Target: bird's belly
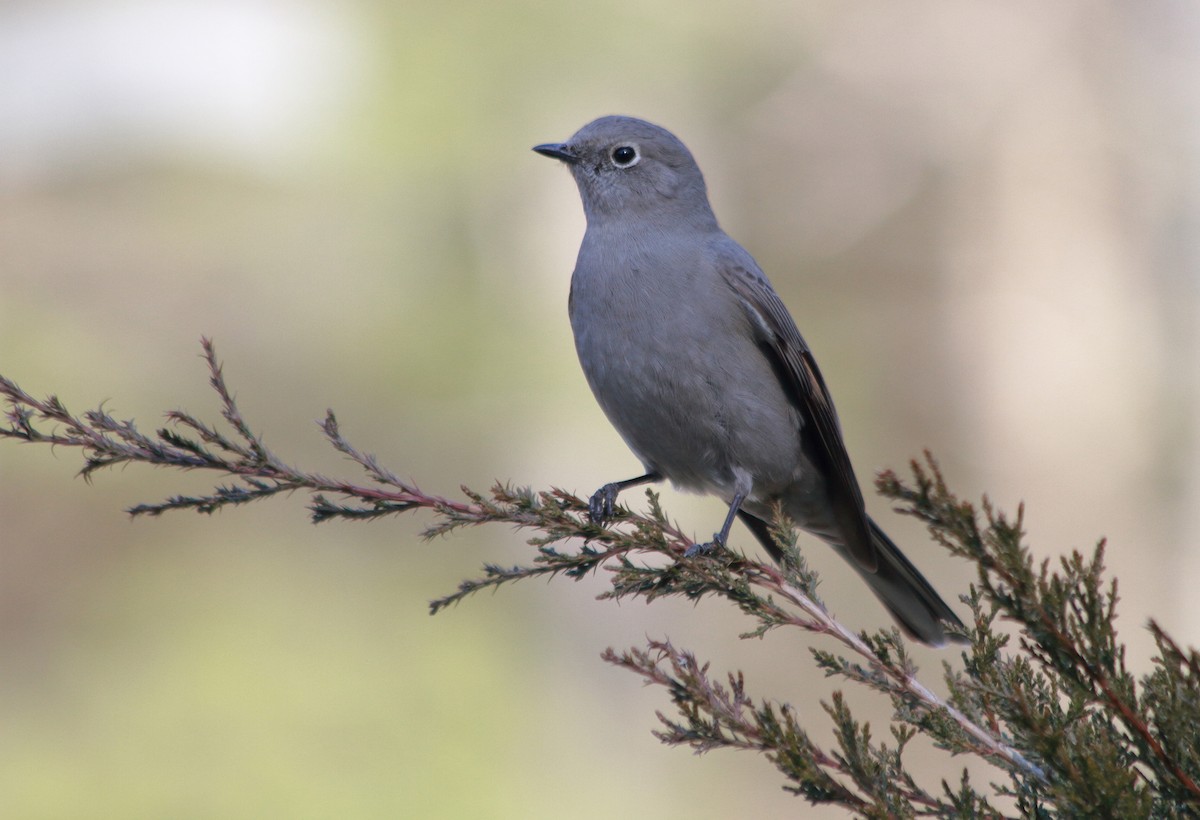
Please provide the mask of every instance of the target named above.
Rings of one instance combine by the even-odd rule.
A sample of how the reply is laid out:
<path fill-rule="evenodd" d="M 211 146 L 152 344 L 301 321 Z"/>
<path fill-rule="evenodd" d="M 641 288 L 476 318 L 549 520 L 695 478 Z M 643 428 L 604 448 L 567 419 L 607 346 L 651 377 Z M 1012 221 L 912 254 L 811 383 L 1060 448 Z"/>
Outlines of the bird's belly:
<path fill-rule="evenodd" d="M 580 358 L 587 380 L 607 417 L 648 471 L 657 471 L 681 489 L 715 494 L 729 500 L 748 476 L 753 484 L 753 495 L 766 498 L 794 485 L 804 470 L 800 447 L 800 421 L 759 350 L 749 342 L 741 347 L 716 349 L 702 337 L 667 333 L 660 327 L 639 334 L 589 332 L 576 335 Z"/>

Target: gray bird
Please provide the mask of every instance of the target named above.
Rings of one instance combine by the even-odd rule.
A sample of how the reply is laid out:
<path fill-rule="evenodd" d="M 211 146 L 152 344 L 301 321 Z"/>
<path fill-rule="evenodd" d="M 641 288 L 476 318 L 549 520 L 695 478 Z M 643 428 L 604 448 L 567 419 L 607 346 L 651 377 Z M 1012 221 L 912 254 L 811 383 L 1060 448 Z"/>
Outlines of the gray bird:
<path fill-rule="evenodd" d="M 667 130 L 639 119 L 609 115 L 587 124 L 566 142 L 538 145 L 532 150 L 567 164 L 579 188 L 587 224 L 571 282 L 569 313 L 581 366 L 599 405 L 646 470 L 643 476 L 604 485 L 589 501 L 590 516 L 600 523 L 613 515 L 617 494 L 626 488 L 667 479 L 681 490 L 714 494 L 730 505 L 728 515 L 712 543 L 691 547 L 689 554 L 724 545 L 737 516 L 777 562 L 782 556 L 769 531 L 775 501 L 799 527 L 823 540 L 849 561 L 909 635 L 935 647 L 955 638 L 943 626 L 963 627 L 960 619 L 868 515 L 843 440 L 835 409 L 812 354 L 782 302 L 751 255 L 721 230 L 710 206 L 702 173 L 685 145 Z"/>

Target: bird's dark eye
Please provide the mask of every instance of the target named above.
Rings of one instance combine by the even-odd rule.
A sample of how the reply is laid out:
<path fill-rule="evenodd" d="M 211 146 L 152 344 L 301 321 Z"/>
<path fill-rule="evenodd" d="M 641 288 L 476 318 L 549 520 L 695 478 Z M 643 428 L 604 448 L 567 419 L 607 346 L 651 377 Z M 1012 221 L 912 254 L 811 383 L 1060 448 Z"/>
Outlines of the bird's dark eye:
<path fill-rule="evenodd" d="M 626 145 L 622 145 L 613 149 L 611 156 L 613 163 L 620 168 L 628 167 L 636 163 L 639 158 L 637 150 L 634 146 Z"/>

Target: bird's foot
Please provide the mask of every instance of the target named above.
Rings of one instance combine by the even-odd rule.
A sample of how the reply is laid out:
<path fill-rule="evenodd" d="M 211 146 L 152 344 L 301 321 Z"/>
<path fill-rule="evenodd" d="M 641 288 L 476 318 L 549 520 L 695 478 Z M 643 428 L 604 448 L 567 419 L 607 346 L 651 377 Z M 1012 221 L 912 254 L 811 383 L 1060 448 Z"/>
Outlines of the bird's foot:
<path fill-rule="evenodd" d="M 617 482 L 604 485 L 590 497 L 588 505 L 588 515 L 592 523 L 602 525 L 607 521 L 614 517 L 616 501 L 620 488 Z"/>
<path fill-rule="evenodd" d="M 694 543 L 685 551 L 684 556 L 690 558 L 702 555 L 709 555 L 718 551 L 726 547 L 725 540 L 720 533 L 714 533 L 714 540 L 704 543 Z"/>

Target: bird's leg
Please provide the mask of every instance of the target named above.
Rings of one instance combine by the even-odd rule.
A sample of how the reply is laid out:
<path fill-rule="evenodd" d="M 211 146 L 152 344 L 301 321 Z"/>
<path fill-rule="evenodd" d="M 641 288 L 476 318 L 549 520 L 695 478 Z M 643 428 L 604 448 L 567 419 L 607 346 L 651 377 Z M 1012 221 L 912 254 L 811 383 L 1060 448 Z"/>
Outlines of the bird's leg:
<path fill-rule="evenodd" d="M 589 518 L 593 523 L 602 524 L 614 516 L 617 495 L 624 490 L 633 487 L 662 480 L 662 476 L 657 472 L 650 472 L 639 477 L 606 484 L 592 495 L 588 503 Z"/>
<path fill-rule="evenodd" d="M 729 510 L 720 532 L 714 533 L 714 540 L 704 544 L 695 543 L 685 551 L 686 558 L 711 552 L 726 546 L 728 537 L 734 520 L 747 496 L 746 492 L 740 492 L 735 495 L 730 504 Z"/>

